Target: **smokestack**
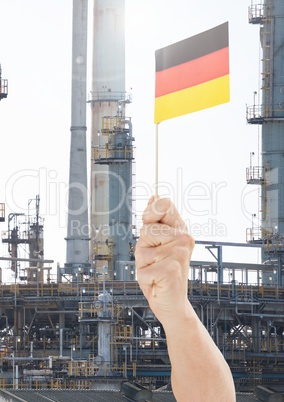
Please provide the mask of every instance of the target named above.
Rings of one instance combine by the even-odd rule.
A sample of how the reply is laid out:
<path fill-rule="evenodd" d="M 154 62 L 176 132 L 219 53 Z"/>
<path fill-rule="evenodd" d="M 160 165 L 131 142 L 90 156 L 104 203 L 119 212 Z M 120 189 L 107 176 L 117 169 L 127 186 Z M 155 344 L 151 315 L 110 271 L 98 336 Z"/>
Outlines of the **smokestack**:
<path fill-rule="evenodd" d="M 131 213 L 126 195 L 121 193 L 127 191 L 131 185 L 132 144 L 131 127 L 131 121 L 125 118 L 125 105 L 130 102 L 129 96 L 125 91 L 125 0 L 94 0 L 93 40 L 93 57 L 92 90 L 89 97 L 92 115 L 92 148 L 94 152 L 91 169 L 91 204 L 92 208 L 90 216 L 91 228 L 91 245 L 90 252 L 98 274 L 102 271 L 103 266 L 108 265 L 108 276 L 113 280 L 117 270 L 121 267 L 120 260 L 128 260 L 131 240 Z M 116 279 L 121 279 L 120 275 L 116 275 Z"/>
<path fill-rule="evenodd" d="M 72 67 L 72 83 L 71 106 L 71 137 L 70 158 L 68 206 L 67 248 L 65 269 L 65 273 L 75 276 L 79 275 L 79 271 L 83 274 L 89 270 L 89 241 L 88 208 L 86 145 L 86 88 L 87 66 L 87 32 L 88 0 L 73 0 Z"/>

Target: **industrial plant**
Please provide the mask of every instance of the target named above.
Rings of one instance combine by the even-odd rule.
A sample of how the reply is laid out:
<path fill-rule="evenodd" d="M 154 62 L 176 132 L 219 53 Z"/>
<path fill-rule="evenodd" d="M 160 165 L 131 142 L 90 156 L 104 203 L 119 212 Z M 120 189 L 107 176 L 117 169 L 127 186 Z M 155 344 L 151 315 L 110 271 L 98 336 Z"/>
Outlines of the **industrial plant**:
<path fill-rule="evenodd" d="M 41 392 L 65 390 L 114 391 L 120 390 L 131 400 L 152 400 L 152 394 L 157 396 L 153 400 L 174 401 L 170 385 L 171 370 L 164 330 L 152 312 L 136 280 L 135 263 L 135 246 L 138 235 L 132 209 L 134 197 L 133 191 L 134 137 L 131 117 L 127 115 L 127 107 L 132 101 L 131 93 L 125 91 L 125 0 L 94 0 L 93 16 L 92 88 L 87 88 L 87 40 L 88 0 L 73 0 L 71 118 L 70 134 L 71 138 L 68 204 L 68 224 L 66 236 L 66 262 L 57 266 L 56 280 L 51 274 L 53 260 L 46 259 L 44 253 L 44 224 L 40 211 L 40 194 L 27 201 L 27 215 L 14 211 L 5 216 L 5 203 L 0 204 L 0 220 L 6 227 L 1 235 L 10 256 L 0 258 L 8 262 L 15 283 L 0 285 L 0 368 L 0 388 L 14 395 L 21 391 L 33 390 L 38 392 L 37 401 Z M 249 165 L 246 172 L 247 183 L 258 187 L 261 197 L 260 224 L 247 229 L 246 243 L 219 242 L 214 239 L 195 242 L 207 250 L 214 261 L 192 261 L 188 286 L 188 297 L 199 317 L 230 366 L 237 393 L 253 393 L 256 388 L 265 394 L 265 389 L 284 389 L 284 286 L 283 282 L 284 246 L 284 181 L 283 166 L 284 144 L 284 88 L 283 75 L 284 49 L 283 45 L 284 11 L 282 0 L 264 0 L 262 5 L 251 1 L 247 23 L 259 25 L 261 46 L 261 104 L 247 105 L 246 118 L 248 124 L 260 126 L 262 134 L 260 166 Z M 261 263 L 239 263 L 222 260 L 225 247 L 256 248 L 261 252 Z M 9 102 L 8 80 L 2 78 L 0 69 L 0 101 Z M 86 108 L 91 109 L 91 144 L 87 144 Z M 26 259 L 19 256 L 19 247 L 26 250 Z M 248 280 L 252 271 L 257 279 L 253 284 Z M 91 162 L 87 157 L 87 148 L 91 148 Z M 135 393 L 140 393 L 140 399 L 131 399 Z M 87 172 L 91 171 L 89 185 Z"/>

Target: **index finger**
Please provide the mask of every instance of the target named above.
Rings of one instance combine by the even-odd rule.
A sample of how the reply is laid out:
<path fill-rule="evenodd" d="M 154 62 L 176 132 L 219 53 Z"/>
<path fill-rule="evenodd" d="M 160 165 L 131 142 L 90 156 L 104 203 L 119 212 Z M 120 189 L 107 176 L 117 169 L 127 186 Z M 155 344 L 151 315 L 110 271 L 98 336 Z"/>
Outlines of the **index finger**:
<path fill-rule="evenodd" d="M 157 222 L 165 224 L 171 227 L 181 227 L 186 230 L 184 222 L 178 212 L 175 206 L 170 199 L 166 198 L 163 198 L 155 200 L 151 199 L 150 200 L 143 214 L 143 224 L 157 223 Z"/>

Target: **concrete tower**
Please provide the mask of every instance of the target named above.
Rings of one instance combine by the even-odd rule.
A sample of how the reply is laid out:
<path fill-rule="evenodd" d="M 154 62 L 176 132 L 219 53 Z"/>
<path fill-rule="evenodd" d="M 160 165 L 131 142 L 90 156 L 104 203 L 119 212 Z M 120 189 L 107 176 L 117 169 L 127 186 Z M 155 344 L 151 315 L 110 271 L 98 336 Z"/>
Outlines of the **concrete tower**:
<path fill-rule="evenodd" d="M 128 280 L 135 277 L 130 252 L 132 241 L 132 209 L 131 205 L 132 197 L 132 163 L 133 155 L 131 119 L 125 116 L 126 104 L 130 102 L 130 97 L 125 91 L 125 0 L 94 0 L 93 25 L 93 57 L 92 90 L 89 95 L 89 102 L 91 106 L 92 134 L 92 146 L 93 154 L 91 166 L 91 210 L 90 217 L 91 237 L 90 252 L 96 271 L 97 278 L 105 283 L 105 278 Z M 97 362 L 100 366 L 99 375 L 113 376 L 109 365 L 113 358 L 111 345 L 112 315 L 111 297 L 104 286 L 104 290 L 96 302 L 102 305 L 102 315 L 98 317 L 98 351 Z"/>
<path fill-rule="evenodd" d="M 281 285 L 283 280 L 282 268 L 284 253 L 284 134 L 284 78 L 283 73 L 284 55 L 283 38 L 284 26 L 284 5 L 283 0 L 264 0 L 263 4 L 255 4 L 250 7 L 249 23 L 260 24 L 260 36 L 262 51 L 262 68 L 261 77 L 262 103 L 260 107 L 255 105 L 248 109 L 248 123 L 262 124 L 262 166 L 251 171 L 249 182 L 261 185 L 261 224 L 260 237 L 264 245 L 262 255 L 263 262 L 270 259 L 276 267 L 272 274 L 262 274 L 263 284 L 276 284 Z"/>
<path fill-rule="evenodd" d="M 125 91 L 125 0 L 94 0 L 93 38 L 93 59 L 92 90 L 89 96 L 92 114 L 92 140 L 93 156 L 91 170 L 91 244 L 90 251 L 97 273 L 102 273 L 103 267 L 108 266 L 108 277 L 116 279 L 129 279 L 129 275 L 121 275 L 120 271 L 132 264 L 127 264 L 130 258 L 131 240 L 131 206 L 129 202 L 132 194 L 128 192 L 131 187 L 132 169 L 132 139 L 131 120 L 125 117 L 125 105 L 130 102 L 130 97 Z"/>
<path fill-rule="evenodd" d="M 90 265 L 89 260 L 89 240 L 87 174 L 86 149 L 86 103 L 87 99 L 86 92 L 87 60 L 87 32 L 88 0 L 73 0 L 73 20 L 72 43 L 72 77 L 71 122 L 71 139 L 69 181 L 68 218 L 67 238 L 67 251 L 65 269 L 65 273 L 74 277 L 84 273 L 89 270 Z"/>

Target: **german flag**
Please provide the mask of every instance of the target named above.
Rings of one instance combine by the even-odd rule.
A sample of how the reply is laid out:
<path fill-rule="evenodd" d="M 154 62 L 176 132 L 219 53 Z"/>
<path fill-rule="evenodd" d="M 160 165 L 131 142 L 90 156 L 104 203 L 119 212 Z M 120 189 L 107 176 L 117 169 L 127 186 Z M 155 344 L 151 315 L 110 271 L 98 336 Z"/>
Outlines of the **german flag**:
<path fill-rule="evenodd" d="M 230 98 L 229 63 L 229 50 L 228 21 L 218 26 L 186 39 L 163 48 L 156 50 L 155 55 L 156 66 L 155 105 L 155 113 L 154 120 L 156 124 L 162 121 L 215 106 L 224 103 L 229 102 Z"/>

